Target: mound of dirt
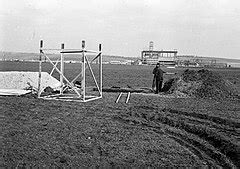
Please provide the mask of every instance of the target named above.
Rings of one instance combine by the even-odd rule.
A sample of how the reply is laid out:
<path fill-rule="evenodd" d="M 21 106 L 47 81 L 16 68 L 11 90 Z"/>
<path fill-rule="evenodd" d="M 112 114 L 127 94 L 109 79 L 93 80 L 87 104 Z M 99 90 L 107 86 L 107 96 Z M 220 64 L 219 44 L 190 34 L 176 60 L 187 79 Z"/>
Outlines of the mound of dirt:
<path fill-rule="evenodd" d="M 235 86 L 229 81 L 224 79 L 218 74 L 214 72 L 205 69 L 197 70 L 199 71 L 193 70 L 191 70 L 187 69 L 187 70 L 183 72 L 183 74 L 179 77 L 171 79 L 165 82 L 163 89 L 164 92 L 171 93 L 183 93 L 188 95 L 189 96 L 205 98 L 219 98 L 217 99 L 232 98 L 238 96 L 238 92 Z"/>

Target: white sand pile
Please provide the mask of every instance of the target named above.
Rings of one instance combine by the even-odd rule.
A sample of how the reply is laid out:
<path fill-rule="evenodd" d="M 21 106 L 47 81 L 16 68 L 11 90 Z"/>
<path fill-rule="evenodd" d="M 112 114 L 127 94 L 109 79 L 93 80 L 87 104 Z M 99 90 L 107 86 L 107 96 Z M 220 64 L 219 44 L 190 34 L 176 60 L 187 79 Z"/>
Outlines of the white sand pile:
<path fill-rule="evenodd" d="M 25 72 L 13 71 L 10 71 L 6 72 L 0 72 L 0 89 L 28 89 L 29 87 L 33 87 L 33 89 L 37 89 L 38 87 L 38 81 L 39 73 L 37 72 Z M 58 89 L 61 85 L 59 81 L 53 77 L 51 76 L 46 72 L 42 72 L 41 85 L 41 90 L 49 86 L 50 87 L 54 89 Z"/>

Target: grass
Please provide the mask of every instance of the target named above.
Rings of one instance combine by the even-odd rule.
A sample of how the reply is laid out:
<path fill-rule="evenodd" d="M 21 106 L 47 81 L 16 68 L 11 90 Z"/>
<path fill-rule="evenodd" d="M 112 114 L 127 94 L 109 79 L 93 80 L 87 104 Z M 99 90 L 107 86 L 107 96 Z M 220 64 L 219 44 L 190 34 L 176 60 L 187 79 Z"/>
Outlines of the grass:
<path fill-rule="evenodd" d="M 62 168 L 67 167 L 77 168 L 81 167 L 110 168 L 121 167 L 207 167 L 239 167 L 240 155 L 239 145 L 240 131 L 240 107 L 239 100 L 228 99 L 219 101 L 208 99 L 184 98 L 164 97 L 136 94 L 131 94 L 129 104 L 115 102 L 118 93 L 104 93 L 104 98 L 93 102 L 83 103 L 39 100 L 30 96 L 20 97 L 0 97 L 1 155 L 0 161 L 1 167 L 58 167 Z M 152 77 L 151 71 L 153 67 L 141 66 L 104 65 L 104 86 L 116 86 L 151 87 Z M 37 64 L 20 62 L 1 65 L 1 71 L 12 70 L 37 71 Z M 214 69 L 230 80 L 235 80 L 239 88 L 239 69 Z M 68 77 L 73 78 L 78 65 L 72 64 L 65 67 L 70 70 Z M 172 71 L 182 72 L 184 69 L 177 69 Z"/>

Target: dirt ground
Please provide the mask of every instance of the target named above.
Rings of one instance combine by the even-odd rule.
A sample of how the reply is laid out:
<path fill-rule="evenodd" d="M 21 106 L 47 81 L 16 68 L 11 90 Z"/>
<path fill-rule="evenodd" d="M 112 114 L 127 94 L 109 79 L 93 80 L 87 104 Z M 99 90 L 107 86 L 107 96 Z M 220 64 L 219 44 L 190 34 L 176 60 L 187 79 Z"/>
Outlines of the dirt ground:
<path fill-rule="evenodd" d="M 77 168 L 81 167 L 104 168 L 126 168 L 131 167 L 135 168 L 178 167 L 213 167 L 236 168 L 240 166 L 240 99 L 225 99 L 219 100 L 209 99 L 177 97 L 170 94 L 131 94 L 129 104 L 124 103 L 125 95 L 118 103 L 114 103 L 119 93 L 103 93 L 103 99 L 87 103 L 83 103 L 56 101 L 47 101 L 30 96 L 18 97 L 0 97 L 0 114 L 1 148 L 0 167 L 8 167 L 19 168 L 31 166 L 45 168 L 57 167 L 64 168 L 68 167 Z M 117 86 L 124 87 L 128 86 L 137 87 L 152 87 L 152 66 L 137 66 L 103 65 L 103 71 L 104 77 L 103 82 L 105 87 Z M 21 71 L 37 71 L 37 63 L 28 63 L 0 62 L 0 71 L 16 70 Z M 221 76 L 229 80 L 240 90 L 240 69 L 212 69 L 219 72 Z M 73 78 L 78 73 L 77 69 L 79 68 L 77 64 L 66 65 L 67 77 Z M 181 73 L 185 69 L 168 69 L 169 72 Z M 164 79 L 172 78 L 172 76 L 165 76 Z M 47 64 L 43 68 L 50 70 Z"/>
<path fill-rule="evenodd" d="M 104 93 L 104 99 L 88 103 L 82 103 L 55 101 L 49 101 L 41 100 L 29 97 L 0 97 L 1 121 L 1 167 L 22 167 L 26 166 L 41 167 L 98 167 L 102 168 L 117 167 L 194 167 L 216 166 L 227 167 L 240 166 L 240 100 L 227 100 L 219 102 L 213 100 L 184 98 L 173 98 L 164 96 L 133 94 L 131 96 L 129 104 L 122 103 L 125 98 L 118 103 L 114 102 L 118 94 Z"/>

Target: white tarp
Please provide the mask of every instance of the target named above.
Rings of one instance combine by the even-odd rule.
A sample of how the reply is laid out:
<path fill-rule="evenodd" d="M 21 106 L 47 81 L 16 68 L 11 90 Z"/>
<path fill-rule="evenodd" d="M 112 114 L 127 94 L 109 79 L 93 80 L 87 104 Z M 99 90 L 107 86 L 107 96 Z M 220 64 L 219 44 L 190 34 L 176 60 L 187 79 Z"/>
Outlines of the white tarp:
<path fill-rule="evenodd" d="M 3 94 L 5 92 L 2 90 L 1 89 L 21 89 L 18 91 L 28 89 L 31 87 L 34 89 L 38 89 L 38 81 L 39 73 L 37 72 L 25 72 L 13 71 L 10 71 L 6 72 L 0 72 L 0 91 L 2 91 Z M 41 75 L 41 90 L 49 86 L 50 87 L 54 89 L 60 89 L 58 88 L 62 85 L 61 84 L 58 80 L 51 76 L 46 72 L 42 72 Z"/>
<path fill-rule="evenodd" d="M 27 90 L 17 89 L 0 89 L 0 95 L 3 96 L 17 95 L 18 96 L 28 94 L 26 93 L 31 93 L 31 90 Z"/>

